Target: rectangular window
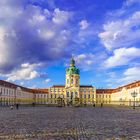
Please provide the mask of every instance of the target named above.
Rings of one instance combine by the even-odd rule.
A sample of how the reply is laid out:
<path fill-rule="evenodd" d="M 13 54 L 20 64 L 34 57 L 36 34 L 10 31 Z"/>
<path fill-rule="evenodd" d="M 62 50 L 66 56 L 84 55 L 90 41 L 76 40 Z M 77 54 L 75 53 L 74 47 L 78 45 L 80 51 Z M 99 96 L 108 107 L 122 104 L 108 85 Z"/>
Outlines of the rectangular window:
<path fill-rule="evenodd" d="M 67 97 L 69 97 L 69 92 L 67 92 Z"/>
<path fill-rule="evenodd" d="M 86 98 L 86 94 L 85 93 L 84 98 Z"/>

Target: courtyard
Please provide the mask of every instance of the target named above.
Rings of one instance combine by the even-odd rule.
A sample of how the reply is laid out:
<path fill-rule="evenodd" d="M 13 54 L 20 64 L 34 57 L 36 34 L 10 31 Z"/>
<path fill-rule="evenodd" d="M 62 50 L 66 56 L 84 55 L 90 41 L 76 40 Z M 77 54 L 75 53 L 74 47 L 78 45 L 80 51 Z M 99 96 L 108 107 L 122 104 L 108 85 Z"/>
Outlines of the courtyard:
<path fill-rule="evenodd" d="M 104 108 L 96 107 L 82 107 L 84 108 L 78 107 L 39 107 L 20 107 L 19 110 L 11 110 L 8 108 L 0 107 L 0 140 L 15 140 L 13 139 L 20 140 L 116 140 L 123 139 L 121 140 L 133 139 L 137 140 L 140 139 L 140 109 L 135 110 L 127 108 L 123 108 L 103 107 Z"/>

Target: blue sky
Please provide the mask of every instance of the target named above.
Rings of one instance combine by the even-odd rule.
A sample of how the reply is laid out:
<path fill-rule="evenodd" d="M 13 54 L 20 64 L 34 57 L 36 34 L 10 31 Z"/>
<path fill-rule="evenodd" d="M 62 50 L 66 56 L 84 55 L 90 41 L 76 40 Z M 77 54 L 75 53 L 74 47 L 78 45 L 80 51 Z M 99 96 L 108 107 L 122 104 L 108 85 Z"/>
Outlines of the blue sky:
<path fill-rule="evenodd" d="M 68 67 L 71 56 L 73 55 L 76 61 L 76 65 L 80 70 L 81 77 L 80 78 L 81 84 L 91 84 L 99 88 L 112 88 L 132 82 L 140 79 L 140 4 L 140 0 L 70 0 L 17 0 L 1 0 L 0 5 L 0 79 L 2 79 L 19 84 L 23 86 L 32 87 L 32 88 L 39 87 L 43 88 L 48 87 L 54 84 L 65 84 L 65 69 Z"/>

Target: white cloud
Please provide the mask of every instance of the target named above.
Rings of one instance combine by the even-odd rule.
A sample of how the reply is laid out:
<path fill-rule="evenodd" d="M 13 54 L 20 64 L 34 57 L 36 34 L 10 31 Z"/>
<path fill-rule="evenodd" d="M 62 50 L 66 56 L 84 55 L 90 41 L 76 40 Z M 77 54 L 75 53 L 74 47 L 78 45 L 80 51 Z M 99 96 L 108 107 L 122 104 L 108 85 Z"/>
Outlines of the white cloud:
<path fill-rule="evenodd" d="M 119 79 L 118 82 L 121 83 L 127 84 L 138 80 L 140 79 L 140 67 L 132 67 L 127 69 L 126 69 L 123 74 L 122 78 Z"/>
<path fill-rule="evenodd" d="M 7 77 L 7 81 L 11 81 L 22 80 L 29 80 L 39 77 L 39 73 L 35 70 L 34 69 L 40 64 L 33 64 L 25 63 L 20 65 L 22 66 L 18 69 L 13 71 L 9 74 L 4 75 Z"/>
<path fill-rule="evenodd" d="M 117 66 L 128 65 L 130 61 L 138 57 L 140 57 L 140 49 L 138 48 L 133 47 L 129 48 L 121 48 L 114 50 L 113 56 L 110 56 L 106 61 L 105 59 L 104 66 L 104 67 L 109 68 L 115 67 Z"/>
<path fill-rule="evenodd" d="M 55 32 L 51 30 L 47 30 L 43 29 L 44 30 L 38 30 L 39 35 L 43 38 L 47 40 L 53 39 L 55 35 Z"/>
<path fill-rule="evenodd" d="M 140 11 L 136 11 L 128 17 L 124 19 L 115 19 L 106 23 L 103 27 L 104 31 L 100 33 L 99 32 L 99 37 L 101 40 L 101 41 L 108 50 L 111 50 L 115 48 L 128 47 L 129 47 L 139 42 L 140 42 L 139 38 L 140 34 Z"/>
<path fill-rule="evenodd" d="M 130 6 L 134 4 L 140 4 L 140 0 L 127 0 L 124 4 L 124 6 Z"/>
<path fill-rule="evenodd" d="M 46 79 L 45 82 L 46 83 L 48 84 L 51 80 L 52 79 Z"/>
<path fill-rule="evenodd" d="M 65 25 L 71 17 L 73 15 L 69 12 L 65 11 L 60 11 L 59 7 L 58 9 L 57 7 L 54 11 L 52 21 L 56 24 L 61 25 Z"/>
<path fill-rule="evenodd" d="M 140 80 L 140 66 L 133 66 L 135 67 L 130 67 L 124 70 L 122 70 L 124 71 L 120 73 L 116 71 L 112 72 L 109 72 L 107 75 L 108 77 L 106 81 L 109 88 L 115 88 L 119 86 L 123 86 L 123 85 L 131 83 L 135 81 Z"/>
<path fill-rule="evenodd" d="M 79 26 L 80 24 L 80 29 L 83 30 L 87 29 L 89 25 L 90 24 L 86 21 L 88 20 L 82 20 L 81 22 L 80 20 Z"/>
<path fill-rule="evenodd" d="M 77 65 L 81 67 L 80 68 L 84 70 L 88 70 L 91 69 L 92 65 L 93 65 L 95 56 L 93 54 L 89 53 L 89 54 L 84 53 L 82 54 L 77 55 L 74 57 Z"/>

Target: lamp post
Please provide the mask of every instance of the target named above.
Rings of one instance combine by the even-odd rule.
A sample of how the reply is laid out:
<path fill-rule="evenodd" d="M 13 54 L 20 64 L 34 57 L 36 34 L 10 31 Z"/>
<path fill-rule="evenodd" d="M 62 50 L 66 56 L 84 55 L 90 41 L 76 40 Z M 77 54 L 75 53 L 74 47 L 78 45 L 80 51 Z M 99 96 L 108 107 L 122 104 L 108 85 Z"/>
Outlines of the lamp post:
<path fill-rule="evenodd" d="M 138 93 L 134 91 L 134 92 L 131 93 L 131 95 L 134 99 L 133 105 L 133 109 L 135 109 L 135 99 Z"/>

